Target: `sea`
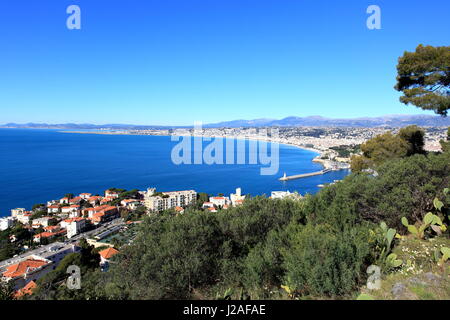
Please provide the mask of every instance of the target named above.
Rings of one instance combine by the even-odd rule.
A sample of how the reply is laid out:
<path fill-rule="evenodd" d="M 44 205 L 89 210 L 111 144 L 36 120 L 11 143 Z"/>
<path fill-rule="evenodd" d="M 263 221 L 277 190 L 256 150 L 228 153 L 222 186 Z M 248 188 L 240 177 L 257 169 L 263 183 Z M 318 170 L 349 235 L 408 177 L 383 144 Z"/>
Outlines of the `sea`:
<path fill-rule="evenodd" d="M 60 198 L 69 193 L 77 194 L 82 193 L 103 194 L 107 188 L 116 188 L 145 190 L 150 187 L 155 187 L 157 191 L 194 190 L 214 195 L 223 194 L 227 196 L 240 186 L 243 194 L 270 196 L 272 191 L 296 191 L 303 195 L 308 193 L 313 194 L 320 190 L 319 185 L 342 179 L 349 174 L 348 170 L 334 171 L 326 174 L 295 180 L 282 182 L 278 180 L 284 173 L 291 175 L 318 171 L 323 169 L 322 165 L 311 161 L 318 153 L 287 145 L 279 145 L 279 171 L 272 175 L 261 175 L 261 169 L 270 166 L 262 163 L 249 164 L 251 151 L 249 140 L 245 141 L 246 148 L 239 153 L 244 152 L 246 157 L 245 164 L 175 164 L 172 155 L 174 148 L 179 144 L 168 136 L 99 134 L 95 133 L 71 133 L 50 129 L 0 129 L 0 216 L 8 216 L 12 208 L 22 208 L 31 209 L 32 205 Z M 206 148 L 211 142 L 205 141 L 202 146 Z M 235 153 L 238 149 L 236 140 L 234 141 Z M 224 160 L 227 150 L 224 142 Z M 270 156 L 271 145 L 267 147 Z"/>

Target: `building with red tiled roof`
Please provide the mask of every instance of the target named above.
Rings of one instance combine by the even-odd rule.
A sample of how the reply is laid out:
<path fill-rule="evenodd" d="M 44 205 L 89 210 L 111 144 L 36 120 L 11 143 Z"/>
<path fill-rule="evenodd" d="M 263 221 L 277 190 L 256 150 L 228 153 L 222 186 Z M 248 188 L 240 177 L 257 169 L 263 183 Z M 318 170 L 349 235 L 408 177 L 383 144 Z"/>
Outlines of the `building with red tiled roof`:
<path fill-rule="evenodd" d="M 41 240 L 42 239 L 46 238 L 49 239 L 57 236 L 66 234 L 67 230 L 65 229 L 60 229 L 60 227 L 57 228 L 59 229 L 51 229 L 50 231 L 46 231 L 35 235 L 33 237 L 33 241 L 39 243 Z"/>
<path fill-rule="evenodd" d="M 116 198 L 120 197 L 119 196 L 119 192 L 110 190 L 109 189 L 105 191 L 105 197 Z"/>
<path fill-rule="evenodd" d="M 82 201 L 80 200 L 84 200 L 80 197 L 76 197 L 74 198 L 73 198 L 69 200 L 69 204 L 78 204 Z"/>
<path fill-rule="evenodd" d="M 177 206 L 173 209 L 178 213 L 183 213 L 184 212 L 184 208 L 180 207 L 181 206 Z"/>
<path fill-rule="evenodd" d="M 90 204 L 94 206 L 95 205 L 100 202 L 103 198 L 104 197 L 98 196 L 91 196 L 93 197 L 89 197 L 87 200 Z"/>
<path fill-rule="evenodd" d="M 103 259 L 108 260 L 118 253 L 120 252 L 114 248 L 110 247 L 110 248 L 105 249 L 99 252 L 100 255 Z"/>
<path fill-rule="evenodd" d="M 3 273 L 3 277 L 7 282 L 14 281 L 15 287 L 16 290 L 24 287 L 31 281 L 35 281 L 51 270 L 50 266 L 53 263 L 49 260 L 41 258 L 35 256 L 31 256 L 24 260 L 18 263 L 8 266 Z"/>
<path fill-rule="evenodd" d="M 26 295 L 30 295 L 34 292 L 33 291 L 37 286 L 36 282 L 35 281 L 31 281 L 21 289 L 18 290 L 14 295 L 15 299 L 20 298 Z"/>
<path fill-rule="evenodd" d="M 47 212 L 50 213 L 58 213 L 59 211 L 60 206 L 58 205 L 49 205 L 51 206 L 47 206 Z"/>
<path fill-rule="evenodd" d="M 120 252 L 112 247 L 110 247 L 99 252 L 101 260 L 100 261 L 100 266 L 103 271 L 105 271 L 108 269 L 110 261 L 110 259 L 114 256 Z"/>
<path fill-rule="evenodd" d="M 215 197 L 211 197 L 209 198 L 209 202 L 215 204 L 213 205 L 220 207 L 218 206 L 223 206 L 229 203 L 230 201 L 228 197 L 221 196 L 217 196 Z"/>
<path fill-rule="evenodd" d="M 105 205 L 103 205 L 98 207 L 92 208 L 88 208 L 87 212 L 88 214 L 88 219 L 97 224 L 97 223 L 104 222 L 110 220 L 116 216 L 118 212 L 117 208 L 113 206 Z"/>

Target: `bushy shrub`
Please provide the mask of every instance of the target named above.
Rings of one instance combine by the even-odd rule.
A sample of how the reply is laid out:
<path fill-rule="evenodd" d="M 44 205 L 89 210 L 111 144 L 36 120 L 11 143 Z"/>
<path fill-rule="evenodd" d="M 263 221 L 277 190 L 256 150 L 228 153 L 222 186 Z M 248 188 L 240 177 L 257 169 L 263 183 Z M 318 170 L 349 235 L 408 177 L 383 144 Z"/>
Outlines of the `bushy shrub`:
<path fill-rule="evenodd" d="M 363 173 L 350 175 L 341 182 L 326 188 L 308 201 L 305 205 L 305 213 L 310 221 L 318 223 L 328 223 L 335 229 L 341 229 L 347 225 L 361 222 L 365 220 L 377 223 L 384 221 L 391 227 L 402 230 L 400 219 L 404 216 L 413 222 L 420 221 L 427 212 L 433 208 L 433 201 L 435 197 L 443 198 L 442 190 L 450 185 L 450 153 L 442 154 L 416 155 L 404 159 L 388 161 L 378 168 L 376 177 Z"/>
<path fill-rule="evenodd" d="M 298 232 L 291 235 L 290 248 L 284 252 L 286 273 L 285 280 L 287 285 L 301 295 L 325 296 L 333 296 L 349 294 L 359 285 L 364 277 L 364 271 L 368 263 L 366 259 L 370 256 L 370 249 L 368 241 L 369 233 L 367 228 L 359 227 L 335 233 L 329 225 L 323 224 L 314 225 L 309 223 Z"/>

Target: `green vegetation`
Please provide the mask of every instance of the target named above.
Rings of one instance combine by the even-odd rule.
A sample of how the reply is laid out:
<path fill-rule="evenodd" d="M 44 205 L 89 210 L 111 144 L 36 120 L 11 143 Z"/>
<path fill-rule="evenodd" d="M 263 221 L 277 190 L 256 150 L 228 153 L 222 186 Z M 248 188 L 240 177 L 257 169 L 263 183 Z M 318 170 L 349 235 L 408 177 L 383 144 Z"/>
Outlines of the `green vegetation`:
<path fill-rule="evenodd" d="M 14 291 L 13 282 L 9 283 L 1 281 L 0 282 L 0 301 L 5 300 L 12 300 L 14 299 L 14 295 L 15 289 Z"/>
<path fill-rule="evenodd" d="M 441 140 L 440 142 L 442 149 L 443 152 L 450 152 L 450 128 L 448 128 L 447 132 L 447 136 L 445 140 Z"/>
<path fill-rule="evenodd" d="M 447 188 L 450 184 L 450 153 L 436 154 L 416 154 L 409 157 L 386 161 L 377 167 L 378 176 L 361 173 L 353 173 L 342 181 L 327 187 L 314 196 L 308 196 L 301 200 L 274 200 L 258 196 L 245 201 L 244 205 L 212 213 L 200 210 L 194 206 L 187 208 L 183 215 L 176 215 L 170 212 L 146 216 L 142 224 L 135 225 L 136 236 L 132 242 L 120 242 L 120 253 L 113 258 L 108 272 L 86 271 L 82 278 L 88 289 L 72 291 L 59 287 L 39 293 L 39 298 L 90 299 L 204 299 L 228 298 L 273 299 L 355 299 L 361 292 L 377 299 L 384 297 L 381 293 L 364 292 L 368 276 L 366 269 L 373 264 L 381 268 L 384 286 L 392 280 L 411 276 L 411 265 L 418 272 L 432 272 L 441 274 L 449 262 L 446 248 L 450 247 L 447 228 L 440 228 L 440 235 L 430 225 L 448 225 L 448 210 L 450 202 Z M 421 223 L 428 223 L 423 240 L 411 235 L 401 222 L 403 216 L 419 230 Z M 427 289 L 411 288 L 422 297 L 427 297 Z M 410 255 L 403 249 L 414 245 L 418 246 Z M 443 297 L 438 289 L 434 289 L 433 297 Z M 421 252 L 426 252 L 426 258 L 421 258 Z M 445 286 L 445 282 L 440 280 L 439 285 Z M 428 244 L 433 245 L 432 252 Z"/>
<path fill-rule="evenodd" d="M 354 145 L 356 146 L 349 145 L 351 146 L 345 145 L 340 145 L 342 146 L 333 147 L 329 148 L 337 152 L 339 157 L 345 158 L 349 158 L 352 154 L 355 154 L 359 152 L 360 150 L 360 145 Z"/>
<path fill-rule="evenodd" d="M 450 47 L 436 47 L 419 45 L 414 52 L 405 52 L 403 56 L 399 58 L 397 68 L 398 74 L 395 89 L 403 93 L 403 97 L 400 97 L 400 101 L 405 104 L 411 104 L 425 110 L 432 110 L 441 115 L 446 115 L 450 107 Z"/>
<path fill-rule="evenodd" d="M 424 145 L 424 131 L 420 128 L 414 125 L 412 125 L 401 129 L 398 134 L 395 135 L 389 132 L 379 135 L 361 145 L 362 155 L 354 155 L 351 159 L 351 169 L 355 172 L 359 172 L 365 169 L 373 169 L 382 164 L 387 160 L 404 158 L 416 154 L 425 154 L 423 149 Z"/>

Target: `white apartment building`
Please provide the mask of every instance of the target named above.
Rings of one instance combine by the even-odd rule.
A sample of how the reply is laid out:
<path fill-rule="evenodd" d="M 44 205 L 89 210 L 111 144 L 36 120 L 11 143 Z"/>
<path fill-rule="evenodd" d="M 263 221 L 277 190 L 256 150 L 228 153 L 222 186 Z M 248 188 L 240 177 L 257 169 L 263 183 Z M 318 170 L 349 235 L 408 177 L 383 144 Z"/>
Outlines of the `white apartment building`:
<path fill-rule="evenodd" d="M 30 223 L 30 219 L 32 215 L 32 214 L 28 213 L 30 214 L 20 214 L 16 216 L 17 220 L 23 224 L 27 224 Z"/>
<path fill-rule="evenodd" d="M 184 207 L 190 204 L 196 200 L 197 196 L 196 191 L 192 190 L 179 191 L 156 193 L 156 188 L 149 188 L 146 194 L 144 199 L 144 203 L 147 209 L 151 211 L 157 211 L 157 212 L 166 210 L 177 207 Z"/>
<path fill-rule="evenodd" d="M 82 218 L 77 218 L 73 219 L 68 219 L 71 221 L 66 223 L 67 234 L 67 238 L 69 238 L 69 239 L 78 234 L 86 227 L 86 220 Z"/>
<path fill-rule="evenodd" d="M 8 229 L 12 226 L 13 226 L 15 219 L 14 217 L 3 217 L 5 218 L 0 218 L 0 231 L 3 231 Z"/>
<path fill-rule="evenodd" d="M 26 211 L 25 208 L 16 208 L 11 210 L 11 216 L 13 217 L 17 217 L 19 215 L 23 215 L 25 212 Z"/>
<path fill-rule="evenodd" d="M 55 218 L 51 217 L 40 217 L 42 218 L 37 218 L 32 220 L 32 225 L 40 226 L 44 227 L 48 227 L 49 226 L 49 222 Z"/>
<path fill-rule="evenodd" d="M 233 206 L 241 205 L 245 198 L 245 195 L 242 195 L 241 192 L 241 188 L 237 188 L 235 194 L 230 194 L 230 199 Z"/>
<path fill-rule="evenodd" d="M 230 200 L 228 197 L 220 196 L 216 196 L 218 197 L 211 197 L 209 198 L 209 202 L 215 205 L 215 206 L 222 207 L 228 204 L 229 204 Z"/>

